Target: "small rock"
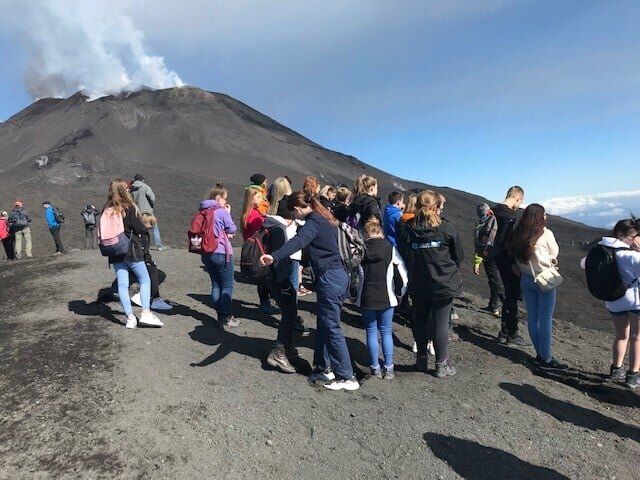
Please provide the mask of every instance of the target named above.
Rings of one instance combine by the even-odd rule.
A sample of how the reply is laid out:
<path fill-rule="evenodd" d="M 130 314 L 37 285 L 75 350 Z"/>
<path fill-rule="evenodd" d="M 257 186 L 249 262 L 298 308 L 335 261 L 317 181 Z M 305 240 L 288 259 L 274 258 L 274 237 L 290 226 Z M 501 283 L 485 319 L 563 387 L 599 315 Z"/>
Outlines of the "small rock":
<path fill-rule="evenodd" d="M 269 439 L 268 440 L 267 438 L 266 443 L 268 446 L 273 446 L 273 442 Z"/>

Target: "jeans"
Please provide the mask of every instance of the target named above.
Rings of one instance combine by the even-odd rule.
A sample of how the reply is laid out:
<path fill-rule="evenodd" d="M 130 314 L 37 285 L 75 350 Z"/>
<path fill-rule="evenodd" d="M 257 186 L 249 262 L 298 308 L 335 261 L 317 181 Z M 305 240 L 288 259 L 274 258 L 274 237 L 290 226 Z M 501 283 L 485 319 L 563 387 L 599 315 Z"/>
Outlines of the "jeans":
<path fill-rule="evenodd" d="M 501 279 L 499 270 L 495 260 L 485 260 L 483 263 L 484 269 L 487 276 L 490 290 L 490 299 L 488 307 L 490 310 L 494 310 L 498 309 L 500 304 L 503 303 L 505 298 L 504 287 Z"/>
<path fill-rule="evenodd" d="M 378 330 L 380 333 L 385 368 L 393 367 L 393 348 L 392 323 L 394 312 L 394 308 L 392 307 L 385 310 L 374 310 L 362 309 L 362 315 L 365 322 L 367 341 L 367 346 L 370 357 L 370 366 L 374 369 L 379 369 L 378 336 Z"/>
<path fill-rule="evenodd" d="M 152 232 L 155 246 L 159 248 L 163 247 L 160 234 L 159 228 L 157 222 L 152 228 Z"/>
<path fill-rule="evenodd" d="M 521 274 L 521 286 L 527 312 L 528 324 L 528 328 L 532 342 L 539 357 L 548 362 L 552 357 L 552 332 L 553 314 L 556 301 L 556 289 L 546 292 L 541 292 L 535 284 L 532 276 L 525 274 Z"/>
<path fill-rule="evenodd" d="M 96 226 L 94 225 L 85 225 L 85 249 L 94 249 L 97 247 Z"/>
<path fill-rule="evenodd" d="M 15 231 L 15 258 L 18 259 L 22 258 L 22 243 L 24 238 L 25 246 L 25 253 L 28 258 L 32 258 L 32 239 L 30 227 L 26 227 L 21 230 Z"/>
<path fill-rule="evenodd" d="M 300 269 L 300 261 L 296 260 L 291 260 L 292 266 L 292 270 L 289 278 L 292 284 L 297 291 L 300 281 L 299 275 Z"/>
<path fill-rule="evenodd" d="M 230 316 L 234 286 L 234 269 L 232 257 L 228 257 L 224 254 L 212 254 L 210 255 L 202 255 L 202 261 L 211 279 L 212 287 L 212 291 L 211 295 L 213 306 L 217 313 L 219 321 L 224 321 Z"/>
<path fill-rule="evenodd" d="M 337 379 L 347 380 L 353 378 L 353 371 L 350 357 L 345 338 L 340 325 L 342 305 L 347 293 L 349 281 L 347 271 L 340 268 L 325 271 L 322 275 L 317 278 L 316 285 L 317 301 L 318 305 L 317 326 L 315 342 L 314 361 L 315 366 L 323 370 L 330 366 Z"/>
<path fill-rule="evenodd" d="M 496 262 L 505 291 L 505 297 L 502 308 L 501 327 L 501 333 L 512 337 L 517 335 L 518 331 L 518 301 L 521 294 L 520 279 L 520 275 L 516 273 L 517 267 L 513 260 L 505 255 L 502 255 L 496 258 Z"/>
<path fill-rule="evenodd" d="M 125 313 L 127 316 L 133 313 L 129 293 L 129 270 L 133 271 L 137 278 L 140 286 L 140 295 L 143 310 L 150 310 L 150 297 L 151 283 L 145 262 L 140 262 L 128 262 L 114 263 L 113 266 L 115 271 L 118 285 L 118 292 L 121 304 Z"/>
<path fill-rule="evenodd" d="M 163 283 L 166 279 L 166 274 L 162 271 L 158 269 L 155 265 L 151 264 L 147 264 L 147 269 L 150 279 L 150 289 L 151 299 L 155 299 L 160 297 L 159 290 L 159 285 Z M 116 278 L 112 285 L 112 291 L 118 291 L 118 282 Z M 130 287 L 138 281 L 130 278 L 129 283 Z"/>
<path fill-rule="evenodd" d="M 412 328 L 418 351 L 418 356 L 427 356 L 427 344 L 429 340 L 433 339 L 437 363 L 445 362 L 448 358 L 448 326 L 451 313 L 452 299 L 435 301 L 422 294 L 413 296 L 413 321 Z"/>
<path fill-rule="evenodd" d="M 56 252 L 63 253 L 64 253 L 65 250 L 63 245 L 61 239 L 60 233 L 61 227 L 51 227 L 49 230 L 54 240 L 56 248 Z"/>

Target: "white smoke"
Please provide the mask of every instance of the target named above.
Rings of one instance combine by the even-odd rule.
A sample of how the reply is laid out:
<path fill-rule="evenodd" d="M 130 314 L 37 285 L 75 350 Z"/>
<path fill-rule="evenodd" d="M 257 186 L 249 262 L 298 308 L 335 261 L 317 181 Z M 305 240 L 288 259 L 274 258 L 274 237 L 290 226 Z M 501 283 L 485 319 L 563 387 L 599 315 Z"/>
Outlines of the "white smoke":
<path fill-rule="evenodd" d="M 163 57 L 148 55 L 144 45 L 144 35 L 125 12 L 124 5 L 116 0 L 23 0 L 15 2 L 0 2 L 5 14 L 12 11 L 15 16 L 10 26 L 29 52 L 29 59 L 25 73 L 25 85 L 34 98 L 67 96 L 80 90 L 93 99 L 110 94 L 136 90 L 146 86 L 155 89 L 182 86 L 183 82 L 175 71 L 167 69 Z"/>

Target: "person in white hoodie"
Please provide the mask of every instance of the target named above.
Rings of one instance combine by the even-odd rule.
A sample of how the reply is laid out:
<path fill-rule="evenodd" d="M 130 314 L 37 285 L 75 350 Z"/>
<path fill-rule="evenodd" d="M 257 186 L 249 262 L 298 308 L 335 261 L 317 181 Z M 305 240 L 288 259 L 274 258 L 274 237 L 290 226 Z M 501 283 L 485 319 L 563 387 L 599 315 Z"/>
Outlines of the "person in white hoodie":
<path fill-rule="evenodd" d="M 567 369 L 568 365 L 561 362 L 552 355 L 553 314 L 556 302 L 556 288 L 544 292 L 539 289 L 535 281 L 535 276 L 556 266 L 559 252 L 559 247 L 551 230 L 546 228 L 547 218 L 544 206 L 537 204 L 531 204 L 524 211 L 522 217 L 513 231 L 507 246 L 508 250 L 516 261 L 521 273 L 520 281 L 527 312 L 528 328 L 532 342 L 537 352 L 536 360 L 540 368 L 549 369 Z"/>

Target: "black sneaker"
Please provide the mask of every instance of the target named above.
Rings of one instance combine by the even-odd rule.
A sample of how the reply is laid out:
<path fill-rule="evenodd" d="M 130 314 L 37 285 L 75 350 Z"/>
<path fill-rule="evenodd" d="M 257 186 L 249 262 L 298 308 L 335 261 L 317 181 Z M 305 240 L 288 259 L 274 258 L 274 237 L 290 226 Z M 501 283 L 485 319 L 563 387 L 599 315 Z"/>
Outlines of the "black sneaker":
<path fill-rule="evenodd" d="M 500 331 L 498 335 L 498 342 L 501 344 L 506 344 L 508 340 L 508 334 L 501 331 Z"/>
<path fill-rule="evenodd" d="M 612 364 L 610 367 L 610 379 L 617 382 L 624 382 L 626 379 L 626 372 L 624 366 L 616 367 Z"/>
<path fill-rule="evenodd" d="M 570 365 L 560 362 L 557 358 L 553 357 L 548 362 L 537 356 L 538 366 L 543 369 L 550 369 L 565 370 L 569 368 Z"/>
<path fill-rule="evenodd" d="M 438 378 L 443 378 L 449 376 L 454 376 L 457 372 L 456 368 L 452 366 L 446 361 L 442 363 L 436 364 L 436 369 L 435 376 Z"/>
<path fill-rule="evenodd" d="M 275 345 L 272 349 L 268 355 L 267 359 L 267 363 L 272 367 L 277 369 L 284 373 L 294 373 L 296 372 L 295 368 L 290 363 L 285 352 L 285 348 L 280 345 Z"/>
<path fill-rule="evenodd" d="M 428 368 L 428 356 L 426 355 L 418 355 L 417 354 L 415 367 L 417 371 L 422 372 L 427 372 Z"/>
<path fill-rule="evenodd" d="M 520 346 L 527 347 L 532 345 L 531 343 L 526 340 L 520 335 L 516 334 L 517 335 L 509 336 L 507 339 L 506 343 L 509 345 Z"/>
<path fill-rule="evenodd" d="M 634 372 L 628 371 L 626 375 L 626 385 L 630 388 L 635 390 L 636 388 L 640 387 L 640 371 L 638 372 Z"/>

